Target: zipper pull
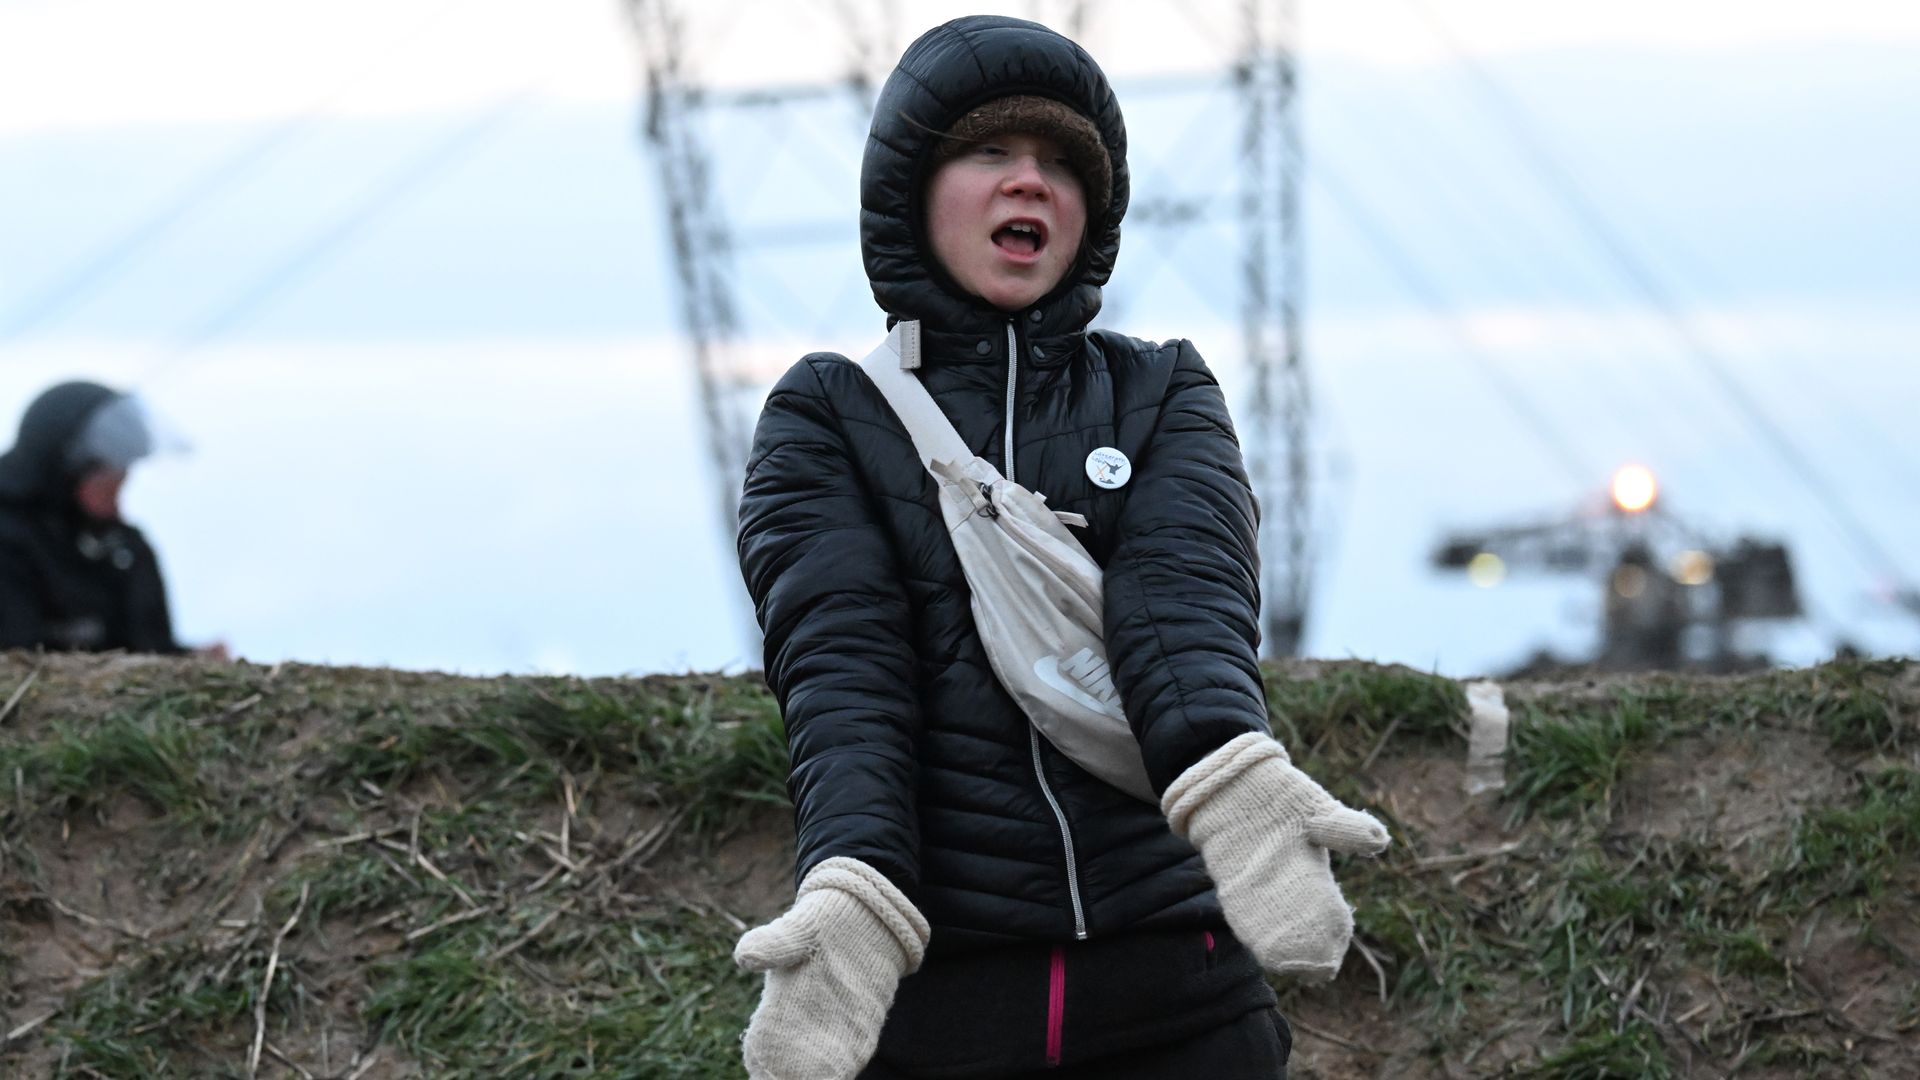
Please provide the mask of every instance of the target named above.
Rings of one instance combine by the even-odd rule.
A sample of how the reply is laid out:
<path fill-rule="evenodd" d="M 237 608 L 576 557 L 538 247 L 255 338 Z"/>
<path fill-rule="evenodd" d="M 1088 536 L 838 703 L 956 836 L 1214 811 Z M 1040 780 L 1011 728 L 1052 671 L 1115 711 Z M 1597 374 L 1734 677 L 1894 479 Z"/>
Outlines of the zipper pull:
<path fill-rule="evenodd" d="M 993 519 L 998 517 L 1000 512 L 992 500 L 993 484 L 986 484 L 978 487 L 975 497 L 973 501 L 977 512 L 986 518 Z"/>

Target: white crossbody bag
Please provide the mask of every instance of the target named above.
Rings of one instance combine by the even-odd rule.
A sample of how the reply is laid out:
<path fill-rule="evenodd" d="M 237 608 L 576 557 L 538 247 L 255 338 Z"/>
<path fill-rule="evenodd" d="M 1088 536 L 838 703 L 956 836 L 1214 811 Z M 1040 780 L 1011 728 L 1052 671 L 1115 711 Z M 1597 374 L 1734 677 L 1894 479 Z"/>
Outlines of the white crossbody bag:
<path fill-rule="evenodd" d="M 1083 517 L 1048 510 L 1044 497 L 1006 479 L 990 464 L 970 451 L 913 371 L 919 367 L 920 324 L 903 321 L 859 364 L 905 426 L 920 457 L 938 484 L 940 508 L 972 593 L 972 612 L 995 673 L 1041 735 L 1076 763 L 1115 788 L 1158 806 L 1159 802 L 1148 781 L 1139 745 L 1124 714 L 1110 675 L 1103 636 L 1102 570 L 1065 525 L 1086 525 Z"/>

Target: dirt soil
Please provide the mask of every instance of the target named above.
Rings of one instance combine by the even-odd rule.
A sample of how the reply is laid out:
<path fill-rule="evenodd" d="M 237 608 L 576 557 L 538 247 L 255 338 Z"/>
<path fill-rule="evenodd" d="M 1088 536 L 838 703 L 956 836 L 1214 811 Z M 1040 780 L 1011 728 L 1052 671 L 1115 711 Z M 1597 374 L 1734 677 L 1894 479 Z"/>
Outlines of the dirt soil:
<path fill-rule="evenodd" d="M 121 790 L 53 814 L 15 804 L 0 837 L 0 1076 L 110 1075 L 62 1071 L 73 1041 L 48 1037 L 78 993 L 120 975 L 140 994 L 140 967 L 158 955 L 242 956 L 235 944 L 250 938 L 257 958 L 281 928 L 263 916 L 271 896 L 315 856 L 342 844 L 339 822 L 359 795 L 317 789 L 292 819 L 270 817 L 234 836 L 207 827 L 185 833 L 148 798 Z M 1809 910 L 1775 951 L 1787 987 L 1812 987 L 1823 1006 L 1787 1016 L 1750 980 L 1673 956 L 1645 967 L 1645 986 L 1620 987 L 1607 1008 L 1645 1017 L 1661 1034 L 1679 1075 L 1920 1077 L 1920 879 L 1910 850 L 1863 924 L 1837 904 Z M 1760 724 L 1694 731 L 1644 747 L 1626 761 L 1596 842 L 1621 851 L 1709 836 L 1732 881 L 1766 874 L 1809 811 L 1839 801 L 1877 771 L 1920 768 L 1920 751 L 1840 748 L 1813 726 Z M 1601 1065 L 1529 1072 L 1560 1035 L 1551 1010 L 1537 1007 L 1559 989 L 1510 971 L 1464 989 L 1455 1013 L 1434 1009 L 1400 986 L 1412 963 L 1372 960 L 1389 949 L 1363 919 L 1355 952 L 1334 984 L 1289 991 L 1283 1004 L 1295 1031 L 1294 1080 L 1630 1075 Z M 429 713 L 433 701 L 471 699 L 484 679 L 317 668 L 219 670 L 194 662 L 13 656 L 0 662 L 0 701 L 22 690 L 0 717 L 0 748 L 47 741 L 57 726 L 93 724 L 133 702 L 220 682 L 195 723 L 225 725 L 270 706 L 278 720 L 259 729 L 258 757 L 233 767 L 292 786 L 319 782 L 302 771 L 307 756 L 365 718 L 331 696 L 348 683 Z M 1569 827 L 1552 821 L 1518 820 L 1496 795 L 1466 795 L 1464 742 L 1392 742 L 1352 777 L 1359 790 L 1397 823 L 1401 868 L 1486 913 L 1547 893 L 1576 850 L 1541 856 Z M 662 906 L 703 912 L 742 928 L 775 915 L 791 901 L 793 842 L 787 811 L 774 804 L 732 823 L 701 845 L 682 844 L 649 789 L 610 774 L 577 791 L 570 787 L 527 811 L 550 847 L 610 855 L 651 832 L 667 838 L 632 863 L 635 882 Z M 376 1080 L 433 1074 L 363 1020 L 375 962 L 407 951 L 419 927 L 356 915 L 325 917 L 301 928 L 274 957 L 298 970 L 306 1019 L 264 1054 L 256 1075 Z M 385 814 L 389 850 L 404 851 L 422 812 L 467 796 L 430 777 L 389 792 L 369 782 L 363 794 Z M 254 1026 L 240 1021 L 206 1051 L 205 1075 L 237 1075 Z M 1604 702 L 1619 682 L 1513 687 L 1515 704 L 1553 694 Z M 1814 1047 L 1794 1061 L 1773 1050 L 1738 1059 L 1729 1048 L 1772 1031 Z M 1910 723 L 1920 688 L 1915 668 L 1896 678 L 1889 697 Z M 0 798 L 17 799 L 29 778 L 0 777 Z M 1464 946 L 1420 939 L 1415 954 Z"/>

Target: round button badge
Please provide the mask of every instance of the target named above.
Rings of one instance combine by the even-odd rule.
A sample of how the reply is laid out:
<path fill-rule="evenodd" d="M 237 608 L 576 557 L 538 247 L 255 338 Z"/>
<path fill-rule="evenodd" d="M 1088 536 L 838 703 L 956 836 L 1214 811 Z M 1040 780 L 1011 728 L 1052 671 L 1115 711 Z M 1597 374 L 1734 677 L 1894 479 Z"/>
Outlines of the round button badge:
<path fill-rule="evenodd" d="M 1093 483 L 1104 489 L 1117 489 L 1126 484 L 1131 476 L 1131 463 L 1124 453 L 1112 447 L 1100 447 L 1090 452 L 1086 460 L 1086 472 Z"/>

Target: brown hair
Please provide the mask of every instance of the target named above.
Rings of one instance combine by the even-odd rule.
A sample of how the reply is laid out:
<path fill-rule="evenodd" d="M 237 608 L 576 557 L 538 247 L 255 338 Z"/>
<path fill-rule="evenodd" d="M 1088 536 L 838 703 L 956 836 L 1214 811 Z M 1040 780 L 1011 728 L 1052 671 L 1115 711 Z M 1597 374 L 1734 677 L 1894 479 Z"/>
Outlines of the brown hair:
<path fill-rule="evenodd" d="M 1101 219 L 1111 198 L 1112 166 L 1108 152 L 1094 124 L 1075 109 L 1054 99 L 1031 95 L 1015 95 L 995 99 L 975 108 L 956 120 L 933 144 L 930 166 L 934 168 L 967 152 L 970 147 L 1008 133 L 1042 134 L 1058 143 L 1081 182 L 1088 206 L 1089 231 Z"/>

